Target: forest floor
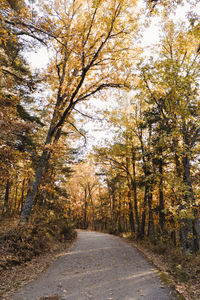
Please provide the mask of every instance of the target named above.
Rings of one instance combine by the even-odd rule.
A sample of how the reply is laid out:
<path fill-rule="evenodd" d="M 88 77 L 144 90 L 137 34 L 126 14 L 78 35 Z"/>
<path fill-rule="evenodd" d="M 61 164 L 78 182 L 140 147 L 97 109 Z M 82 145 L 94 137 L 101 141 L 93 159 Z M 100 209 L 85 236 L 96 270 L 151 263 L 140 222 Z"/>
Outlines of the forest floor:
<path fill-rule="evenodd" d="M 15 239 L 17 237 L 15 231 L 17 227 L 18 220 L 8 220 L 1 221 L 0 228 L 0 293 L 0 300 L 10 299 L 10 295 L 21 286 L 23 286 L 32 280 L 36 279 L 44 270 L 70 248 L 73 242 L 71 241 L 60 241 L 57 239 L 51 239 L 50 241 L 51 245 L 45 249 L 36 249 L 39 250 L 37 254 L 32 257 L 26 257 L 26 261 L 19 262 L 19 256 L 17 252 L 19 246 L 23 246 L 24 256 L 30 255 L 30 251 L 27 241 L 23 244 L 22 242 L 17 245 L 12 240 L 9 236 L 10 232 L 14 232 Z M 9 239 L 5 241 L 4 237 L 9 237 Z M 13 246 L 17 248 L 13 250 Z M 23 255 L 23 251 L 21 254 Z"/>
<path fill-rule="evenodd" d="M 37 280 L 32 281 L 27 285 L 21 288 L 8 299 L 14 300 L 42 300 L 46 299 L 65 300 L 126 300 L 130 299 L 141 300 L 145 299 L 152 300 L 162 300 L 177 299 L 173 291 L 166 284 L 162 282 L 156 268 L 143 257 L 137 249 L 119 237 L 103 233 L 88 231 L 78 231 L 78 237 L 76 241 L 66 254 L 62 256 L 52 264 L 48 269 L 39 276 Z"/>
<path fill-rule="evenodd" d="M 10 299 L 11 293 L 33 280 L 37 278 L 43 271 L 57 259 L 65 253 L 71 246 L 72 242 L 66 242 L 64 243 L 59 243 L 52 245 L 52 249 L 47 253 L 46 252 L 35 257 L 29 261 L 21 265 L 16 265 L 12 266 L 5 270 L 1 272 L 0 281 L 0 299 L 3 300 Z"/>

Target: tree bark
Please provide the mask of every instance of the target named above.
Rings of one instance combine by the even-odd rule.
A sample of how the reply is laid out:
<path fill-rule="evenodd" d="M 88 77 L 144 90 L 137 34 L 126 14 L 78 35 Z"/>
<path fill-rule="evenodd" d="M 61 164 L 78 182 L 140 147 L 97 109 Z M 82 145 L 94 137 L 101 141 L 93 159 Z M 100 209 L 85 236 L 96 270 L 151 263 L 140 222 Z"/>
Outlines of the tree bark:
<path fill-rule="evenodd" d="M 129 207 L 129 221 L 131 232 L 135 232 L 135 226 L 134 221 L 133 208 L 131 196 L 131 192 L 129 191 L 128 191 Z"/>
<path fill-rule="evenodd" d="M 13 209 L 13 211 L 15 211 L 17 206 L 17 201 L 18 189 L 18 185 L 16 185 L 15 192 L 15 199 Z"/>
<path fill-rule="evenodd" d="M 182 248 L 184 253 L 194 253 L 195 251 L 194 244 L 193 231 L 193 227 L 192 220 L 188 218 L 181 218 L 180 221 L 180 226 L 181 244 Z"/>
<path fill-rule="evenodd" d="M 119 194 L 118 198 L 119 196 L 118 207 L 118 232 L 121 232 L 119 233 L 123 232 L 122 220 L 121 207 L 122 207 L 121 202 L 121 194 L 119 191 L 118 196 Z"/>
<path fill-rule="evenodd" d="M 165 218 L 164 207 L 164 203 L 163 186 L 163 161 L 161 158 L 159 161 L 159 171 L 160 175 L 159 190 L 159 222 L 161 233 L 164 233 L 165 229 L 164 226 L 165 228 Z"/>
<path fill-rule="evenodd" d="M 37 194 L 38 188 L 40 186 L 43 173 L 44 170 L 48 159 L 49 150 L 45 148 L 40 159 L 38 166 L 36 170 L 35 177 L 32 183 L 32 188 L 28 190 L 26 201 L 23 207 L 20 218 L 19 225 L 22 225 L 23 223 L 27 223 L 32 209 L 33 203 L 34 205 L 35 198 Z"/>
<path fill-rule="evenodd" d="M 10 181 L 8 178 L 6 182 L 6 187 L 4 201 L 3 211 L 3 215 L 5 215 L 9 213 L 9 199 L 10 187 L 11 183 L 10 185 Z"/>
<path fill-rule="evenodd" d="M 152 204 L 152 201 L 153 197 L 152 193 L 149 188 L 148 195 L 148 201 L 149 217 L 149 221 L 148 234 L 151 240 L 154 244 L 156 243 L 155 234 L 154 224 L 153 219 Z"/>
<path fill-rule="evenodd" d="M 91 203 L 92 209 L 92 217 L 93 225 L 93 229 L 96 230 L 96 224 L 95 215 L 95 211 L 92 195 L 92 193 L 91 188 L 89 183 L 88 186 L 88 191 Z"/>
<path fill-rule="evenodd" d="M 41 183 L 42 179 L 43 173 L 50 157 L 50 151 L 49 147 L 51 144 L 54 135 L 56 136 L 59 131 L 60 133 L 60 128 L 56 131 L 54 130 L 54 126 L 52 125 L 54 121 L 53 118 L 46 138 L 44 149 L 41 156 L 35 173 L 35 176 L 32 182 L 32 186 L 28 191 L 25 203 L 22 209 L 21 216 L 20 215 L 19 225 L 21 225 L 27 223 L 30 216 L 33 205 L 34 204 L 38 189 Z M 59 138 L 59 136 L 56 141 L 57 142 Z"/>
<path fill-rule="evenodd" d="M 146 210 L 147 202 L 147 198 L 148 190 L 146 185 L 145 188 L 144 196 L 143 207 L 142 216 L 141 227 L 140 236 L 142 239 L 145 235 L 145 231 L 146 215 Z"/>
<path fill-rule="evenodd" d="M 193 221 L 190 216 L 187 218 L 185 217 L 181 219 L 181 240 L 184 253 L 185 252 L 189 252 L 193 253 L 195 252 L 195 248 L 199 248 L 199 238 L 200 238 L 198 230 L 198 218 Z M 186 204 L 184 205 L 180 205 L 180 211 L 185 209 L 190 210 L 192 206 L 193 207 L 194 207 L 195 199 L 191 180 L 190 169 L 190 161 L 188 155 L 186 155 L 182 158 L 183 170 L 183 180 L 185 184 L 186 189 L 185 193 L 184 198 Z M 196 238 L 194 235 L 194 225 L 193 227 L 195 220 L 197 223 L 197 227 Z M 193 212 L 194 214 L 194 210 L 193 208 Z"/>
<path fill-rule="evenodd" d="M 83 225 L 84 229 L 87 229 L 87 204 L 88 206 L 87 199 L 87 187 L 85 187 L 84 190 L 84 216 Z"/>
<path fill-rule="evenodd" d="M 17 208 L 19 212 L 21 208 L 22 211 L 24 199 L 24 193 L 25 179 L 23 179 L 21 193 L 21 197 L 19 202 L 18 203 L 18 207 Z"/>
<path fill-rule="evenodd" d="M 198 211 L 195 207 L 194 210 L 194 216 L 193 227 L 195 238 L 195 251 L 196 251 L 200 250 L 200 224 L 199 220 Z"/>
<path fill-rule="evenodd" d="M 116 230 L 116 223 L 117 219 L 116 210 L 116 202 L 115 193 L 115 189 L 112 193 L 112 231 L 115 232 Z"/>
<path fill-rule="evenodd" d="M 132 159 L 133 175 L 133 179 L 131 181 L 134 197 L 134 208 L 135 216 L 136 232 L 137 238 L 139 237 L 140 231 L 140 226 L 138 210 L 137 193 L 136 177 L 135 160 L 135 153 L 133 147 L 132 150 Z"/>

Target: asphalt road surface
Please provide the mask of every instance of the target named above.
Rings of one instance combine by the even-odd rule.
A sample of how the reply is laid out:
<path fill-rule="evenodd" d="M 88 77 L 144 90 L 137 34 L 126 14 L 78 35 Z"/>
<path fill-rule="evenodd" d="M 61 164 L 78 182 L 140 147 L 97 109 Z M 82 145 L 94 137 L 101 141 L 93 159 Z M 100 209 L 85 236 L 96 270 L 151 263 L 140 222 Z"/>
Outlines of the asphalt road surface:
<path fill-rule="evenodd" d="M 31 282 L 16 292 L 10 299 L 15 300 L 30 300 L 43 299 L 41 297 L 57 295 L 58 299 L 65 300 L 140 300 L 163 300 L 176 299 L 171 290 L 164 284 L 161 281 L 157 271 L 135 248 L 120 238 L 108 234 L 86 231 L 78 231 L 78 238 L 68 252 L 57 260 L 44 272 L 40 275 L 38 279 Z"/>

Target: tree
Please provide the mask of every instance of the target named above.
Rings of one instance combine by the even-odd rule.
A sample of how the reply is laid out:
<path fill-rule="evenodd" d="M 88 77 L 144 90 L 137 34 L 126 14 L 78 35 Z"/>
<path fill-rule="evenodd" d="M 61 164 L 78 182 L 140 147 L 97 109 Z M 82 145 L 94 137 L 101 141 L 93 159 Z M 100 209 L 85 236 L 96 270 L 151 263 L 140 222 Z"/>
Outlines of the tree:
<path fill-rule="evenodd" d="M 199 224 L 193 187 L 191 173 L 191 161 L 195 161 L 195 149 L 199 139 L 199 110 L 198 97 L 199 85 L 198 81 L 199 77 L 199 56 L 196 52 L 196 46 L 198 42 L 192 33 L 184 34 L 182 30 L 176 30 L 172 22 L 166 25 L 167 32 L 165 37 L 162 42 L 160 52 L 160 58 L 153 63 L 153 67 L 148 65 L 144 66 L 141 70 L 141 77 L 143 81 L 143 87 L 147 92 L 146 96 L 150 105 L 149 114 L 153 120 L 152 124 L 157 136 L 154 140 L 157 143 L 162 140 L 164 136 L 170 141 L 171 146 L 167 145 L 174 155 L 177 177 L 181 180 L 180 185 L 180 191 L 176 196 L 180 221 L 181 239 L 184 252 L 190 251 L 195 252 L 195 240 L 199 248 Z M 193 222 L 195 223 L 196 233 L 193 235 Z M 160 173 L 163 174 L 162 166 L 160 165 Z M 162 157 L 158 152 L 159 162 Z"/>
<path fill-rule="evenodd" d="M 97 229 L 98 224 L 99 213 L 97 207 L 98 200 L 99 196 L 99 190 L 98 188 L 99 184 L 96 176 L 95 175 L 94 166 L 92 160 L 89 158 L 87 162 L 83 160 L 79 162 L 75 165 L 73 167 L 74 174 L 72 178 L 66 184 L 67 190 L 69 191 L 72 211 L 71 213 L 73 217 L 75 225 L 79 228 L 87 229 L 89 227 L 95 230 Z"/>
<path fill-rule="evenodd" d="M 34 150 L 33 133 L 31 132 L 36 131 L 37 125 L 35 124 L 41 123 L 38 118 L 30 115 L 23 106 L 34 101 L 31 95 L 35 88 L 35 79 L 31 72 L 27 63 L 22 54 L 24 46 L 17 36 L 15 36 L 15 30 L 11 25 L 6 23 L 6 18 L 8 14 L 20 14 L 20 3 L 16 3 L 13 9 L 7 2 L 2 1 L 1 5 L 0 20 L 1 25 L 0 34 L 0 60 L 1 64 L 0 71 L 0 110 L 1 118 L 0 127 L 1 131 L 0 136 L 0 143 L 1 145 L 0 152 L 1 174 L 0 174 L 2 185 L 1 194 L 4 193 L 4 186 L 6 191 L 4 201 L 4 213 L 11 213 L 14 203 L 17 204 L 17 198 L 20 188 L 13 188 L 16 183 L 21 183 L 19 179 L 24 172 L 22 170 L 22 166 L 29 166 L 30 152 Z M 13 194 L 13 189 L 15 189 L 15 197 Z"/>
<path fill-rule="evenodd" d="M 127 109 L 123 111 L 121 104 L 119 116 L 113 110 L 111 119 L 112 123 L 121 128 L 121 134 L 117 138 L 117 144 L 114 140 L 112 145 L 97 150 L 98 161 L 104 166 L 110 165 L 112 176 L 112 194 L 117 194 L 115 180 L 122 176 L 126 177 L 134 184 L 128 184 L 129 192 L 133 191 L 135 224 L 134 231 L 139 224 L 139 233 L 141 237 L 147 234 L 154 243 L 158 240 L 165 241 L 171 237 L 176 244 L 179 236 L 184 253 L 197 251 L 199 247 L 199 217 L 198 200 L 199 196 L 197 180 L 199 172 L 198 166 L 200 133 L 199 128 L 199 55 L 196 51 L 198 40 L 195 34 L 185 31 L 183 25 L 176 27 L 171 21 L 164 25 L 164 36 L 158 48 L 157 56 L 148 61 L 140 60 L 136 74 L 135 95 L 129 102 Z M 106 173 L 107 181 L 110 173 Z M 175 238 L 175 229 L 177 234 Z"/>
<path fill-rule="evenodd" d="M 41 180 L 44 169 L 50 154 L 50 149 L 59 138 L 64 124 L 68 121 L 72 111 L 75 110 L 75 106 L 98 93 L 99 92 L 108 88 L 121 88 L 128 87 L 129 83 L 127 73 L 129 49 L 131 49 L 132 39 L 130 33 L 135 32 L 137 23 L 132 16 L 132 8 L 131 1 L 95 1 L 91 3 L 77 0 L 71 2 L 63 1 L 56 1 L 52 3 L 52 7 L 45 7 L 48 17 L 48 21 L 46 25 L 50 24 L 54 31 L 55 39 L 53 43 L 53 50 L 55 54 L 48 71 L 48 84 L 50 84 L 55 92 L 54 95 L 55 104 L 50 126 L 47 135 L 44 148 L 35 175 L 31 190 L 29 192 L 21 216 L 21 222 L 28 220 Z"/>

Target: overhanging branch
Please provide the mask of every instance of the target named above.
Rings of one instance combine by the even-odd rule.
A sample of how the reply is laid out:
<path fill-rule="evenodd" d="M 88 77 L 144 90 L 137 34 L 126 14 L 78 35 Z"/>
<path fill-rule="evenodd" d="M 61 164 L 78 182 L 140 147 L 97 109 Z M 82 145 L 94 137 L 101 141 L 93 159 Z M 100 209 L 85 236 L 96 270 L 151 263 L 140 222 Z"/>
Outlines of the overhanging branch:
<path fill-rule="evenodd" d="M 110 83 L 108 84 L 103 84 L 99 86 L 94 90 L 79 98 L 76 98 L 78 99 L 74 102 L 76 103 L 82 101 L 91 96 L 95 94 L 103 89 L 112 88 L 127 88 L 128 90 L 129 86 L 125 84 L 120 84 Z"/>
<path fill-rule="evenodd" d="M 84 138 L 84 147 L 86 147 L 87 141 L 86 137 L 73 123 L 69 122 L 69 123 L 75 130 L 77 132 Z"/>
<path fill-rule="evenodd" d="M 75 111 L 82 115 L 83 116 L 92 120 L 94 120 L 103 121 L 99 118 L 95 118 L 91 116 L 90 116 L 87 114 L 82 112 L 75 108 L 74 107 L 74 111 Z"/>

